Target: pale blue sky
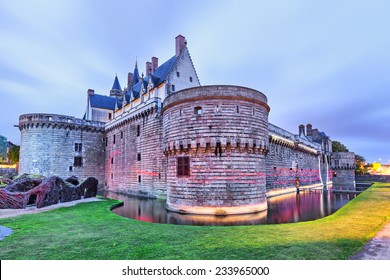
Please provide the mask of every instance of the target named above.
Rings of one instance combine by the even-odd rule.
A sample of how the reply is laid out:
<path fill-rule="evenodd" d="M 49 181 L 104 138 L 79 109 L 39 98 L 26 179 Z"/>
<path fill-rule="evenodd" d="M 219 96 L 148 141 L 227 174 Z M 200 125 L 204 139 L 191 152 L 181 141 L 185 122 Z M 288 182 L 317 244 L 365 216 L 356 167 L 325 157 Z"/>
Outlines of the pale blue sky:
<path fill-rule="evenodd" d="M 311 123 L 314 127 L 326 132 L 332 139 L 340 141 L 353 151 L 366 157 L 369 162 L 381 159 L 384 163 L 390 162 L 390 92 L 390 16 L 390 1 L 384 1 L 209 1 L 118 1 L 84 1 L 78 0 L 56 1 L 0 1 L 0 87 L 1 103 L 0 134 L 19 144 L 19 131 L 13 125 L 18 123 L 18 115 L 39 112 L 64 114 L 82 117 L 86 107 L 86 92 L 89 87 L 102 94 L 108 93 L 116 73 L 124 87 L 128 71 L 133 71 L 136 55 L 141 71 L 145 69 L 145 62 L 156 55 L 162 63 L 174 54 L 174 38 L 179 34 L 184 35 L 202 85 L 221 84 L 241 85 L 257 89 L 267 95 L 271 109 L 269 121 L 296 134 L 299 124 Z"/>

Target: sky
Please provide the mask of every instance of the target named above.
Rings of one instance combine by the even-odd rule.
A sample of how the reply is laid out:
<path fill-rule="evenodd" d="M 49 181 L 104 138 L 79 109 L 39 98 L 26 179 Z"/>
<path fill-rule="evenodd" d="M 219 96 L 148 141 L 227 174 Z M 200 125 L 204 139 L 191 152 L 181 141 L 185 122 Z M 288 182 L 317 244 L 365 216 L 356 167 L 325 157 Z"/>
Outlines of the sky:
<path fill-rule="evenodd" d="M 28 113 L 51 113 L 83 117 L 86 107 L 87 89 L 91 88 L 100 94 L 108 94 L 117 73 L 122 86 L 126 85 L 127 73 L 133 70 L 137 58 L 140 71 L 145 72 L 145 62 L 156 56 L 161 64 L 175 54 L 175 37 L 180 34 L 186 37 L 188 47 L 199 78 L 202 85 L 225 84 L 245 86 L 261 91 L 267 96 L 270 107 L 269 122 L 297 134 L 298 125 L 309 123 L 335 140 L 341 142 L 354 152 L 365 157 L 368 162 L 390 163 L 390 16 L 390 1 L 310 1 L 214 0 L 183 1 L 179 0 L 155 1 L 149 0 L 125 1 L 113 0 L 107 1 L 77 0 L 55 1 L 13 1 L 0 1 L 0 134 L 19 145 L 20 132 L 16 126 L 20 115 Z"/>

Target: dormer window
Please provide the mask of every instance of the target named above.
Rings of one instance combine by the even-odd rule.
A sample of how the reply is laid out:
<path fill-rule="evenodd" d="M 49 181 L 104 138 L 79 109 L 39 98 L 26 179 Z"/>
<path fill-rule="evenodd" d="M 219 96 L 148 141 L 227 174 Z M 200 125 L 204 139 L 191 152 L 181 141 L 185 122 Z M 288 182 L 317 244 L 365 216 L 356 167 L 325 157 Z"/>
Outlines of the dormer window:
<path fill-rule="evenodd" d="M 177 77 L 180 77 L 180 72 L 176 72 Z"/>
<path fill-rule="evenodd" d="M 175 85 L 173 85 L 171 87 L 173 93 L 175 90 Z"/>
<path fill-rule="evenodd" d="M 189 77 L 190 82 L 193 82 L 193 78 L 191 77 Z"/>

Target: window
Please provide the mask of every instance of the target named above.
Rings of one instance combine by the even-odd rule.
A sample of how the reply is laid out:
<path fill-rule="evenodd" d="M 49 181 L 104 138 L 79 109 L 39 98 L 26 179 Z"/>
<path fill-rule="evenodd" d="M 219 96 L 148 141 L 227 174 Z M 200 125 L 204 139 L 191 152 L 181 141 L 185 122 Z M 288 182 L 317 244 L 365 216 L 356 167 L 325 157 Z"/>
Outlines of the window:
<path fill-rule="evenodd" d="M 138 178 L 138 182 L 141 183 L 141 175 L 139 175 Z"/>
<path fill-rule="evenodd" d="M 180 77 L 180 72 L 176 72 L 177 77 Z"/>
<path fill-rule="evenodd" d="M 108 142 L 108 138 L 106 136 L 105 141 L 105 145 L 107 148 Z"/>
<path fill-rule="evenodd" d="M 175 90 L 175 85 L 172 85 L 171 88 L 172 92 L 176 91 Z"/>
<path fill-rule="evenodd" d="M 114 158 L 112 156 L 111 160 L 111 164 L 114 164 Z"/>
<path fill-rule="evenodd" d="M 82 165 L 82 157 L 74 157 L 74 164 L 72 164 L 76 167 L 81 167 Z"/>
<path fill-rule="evenodd" d="M 177 176 L 189 176 L 190 174 L 190 158 L 188 157 L 178 157 L 177 160 Z"/>
<path fill-rule="evenodd" d="M 215 110 L 216 113 L 220 112 L 219 111 L 219 105 L 216 105 Z"/>
<path fill-rule="evenodd" d="M 108 113 L 108 118 L 110 121 L 112 117 L 112 113 Z"/>
<path fill-rule="evenodd" d="M 340 166 L 339 165 L 339 160 L 335 160 L 334 162 L 336 167 Z"/>
<path fill-rule="evenodd" d="M 201 115 L 202 113 L 202 107 L 198 106 L 194 108 L 194 111 L 195 115 Z"/>
<path fill-rule="evenodd" d="M 75 143 L 75 152 L 82 152 L 82 143 Z"/>
<path fill-rule="evenodd" d="M 193 82 L 193 78 L 191 77 L 189 77 L 190 82 Z"/>
<path fill-rule="evenodd" d="M 123 131 L 121 131 L 121 139 L 123 139 Z"/>
<path fill-rule="evenodd" d="M 140 136 L 140 125 L 137 125 L 137 137 Z"/>
<path fill-rule="evenodd" d="M 113 136 L 113 144 L 115 144 L 115 139 L 116 141 L 115 133 Z"/>
<path fill-rule="evenodd" d="M 137 156 L 137 160 L 140 161 L 141 161 L 141 153 L 138 153 Z"/>
<path fill-rule="evenodd" d="M 239 106 L 237 106 L 236 108 L 236 112 L 238 115 L 239 111 Z"/>
<path fill-rule="evenodd" d="M 69 171 L 73 171 L 73 166 L 69 166 L 69 170 L 68 168 Z"/>
<path fill-rule="evenodd" d="M 113 179 L 113 173 L 111 173 L 111 179 Z"/>

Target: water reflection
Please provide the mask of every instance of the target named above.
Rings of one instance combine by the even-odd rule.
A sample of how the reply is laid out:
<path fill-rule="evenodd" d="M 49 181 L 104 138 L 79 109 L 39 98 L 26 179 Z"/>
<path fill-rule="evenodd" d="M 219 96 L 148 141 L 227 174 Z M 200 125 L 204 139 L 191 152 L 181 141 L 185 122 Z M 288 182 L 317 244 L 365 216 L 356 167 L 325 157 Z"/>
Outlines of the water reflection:
<path fill-rule="evenodd" d="M 166 210 L 164 200 L 133 197 L 121 194 L 113 193 L 106 193 L 106 197 L 120 200 L 124 202 L 123 206 L 113 209 L 113 213 L 126 217 L 152 223 L 161 223 L 187 225 L 221 225 L 225 226 L 236 225 L 270 224 L 289 223 L 313 220 L 332 214 L 356 196 L 355 194 L 337 193 L 331 191 L 325 192 L 318 191 L 314 192 L 305 191 L 298 194 L 293 193 L 270 198 L 268 198 L 268 210 L 253 214 L 221 216 L 205 215 L 183 214 L 172 212 Z"/>

